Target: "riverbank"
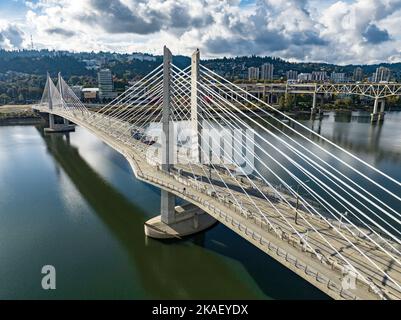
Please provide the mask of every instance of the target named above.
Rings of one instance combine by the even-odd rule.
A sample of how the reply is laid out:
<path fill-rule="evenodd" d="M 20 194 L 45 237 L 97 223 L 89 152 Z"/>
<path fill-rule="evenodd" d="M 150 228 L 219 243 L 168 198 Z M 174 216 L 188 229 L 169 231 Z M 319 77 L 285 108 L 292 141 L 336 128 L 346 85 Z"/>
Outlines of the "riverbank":
<path fill-rule="evenodd" d="M 29 125 L 36 124 L 40 124 L 44 122 L 43 118 L 41 118 L 39 114 L 35 113 L 30 105 L 4 105 L 0 107 L 0 125 L 19 125 L 24 124 Z"/>

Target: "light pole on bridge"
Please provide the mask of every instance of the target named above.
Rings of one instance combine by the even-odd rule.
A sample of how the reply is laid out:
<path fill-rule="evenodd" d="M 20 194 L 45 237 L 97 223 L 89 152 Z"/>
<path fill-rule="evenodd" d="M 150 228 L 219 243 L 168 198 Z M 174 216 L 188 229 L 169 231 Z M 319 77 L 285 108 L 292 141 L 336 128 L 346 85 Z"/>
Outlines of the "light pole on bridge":
<path fill-rule="evenodd" d="M 296 193 L 297 198 L 296 199 L 295 217 L 295 224 L 297 224 L 298 215 L 299 203 L 299 189 L 300 185 L 298 182 Z M 311 180 L 307 179 L 309 180 L 304 181 L 304 183 L 307 183 Z"/>

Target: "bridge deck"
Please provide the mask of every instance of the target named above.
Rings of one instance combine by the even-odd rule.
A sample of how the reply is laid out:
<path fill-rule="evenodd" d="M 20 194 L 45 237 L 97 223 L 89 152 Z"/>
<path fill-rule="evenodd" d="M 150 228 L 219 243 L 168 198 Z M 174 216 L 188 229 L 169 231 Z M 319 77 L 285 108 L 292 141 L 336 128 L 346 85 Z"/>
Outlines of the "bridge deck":
<path fill-rule="evenodd" d="M 96 115 L 86 115 L 80 112 L 68 113 L 60 109 L 52 112 L 88 129 L 105 142 L 125 156 L 130 163 L 137 178 L 151 184 L 169 191 L 203 209 L 228 227 L 315 286 L 330 296 L 336 299 L 377 299 L 381 297 L 392 299 L 401 299 L 401 293 L 398 288 L 375 269 L 371 267 L 371 263 L 331 227 L 328 222 L 338 228 L 341 227 L 336 221 L 326 221 L 299 209 L 298 215 L 305 218 L 295 221 L 295 211 L 282 201 L 274 203 L 283 214 L 282 218 L 265 199 L 251 195 L 251 200 L 238 189 L 238 181 L 226 173 L 220 172 L 233 195 L 241 202 L 241 207 L 249 208 L 247 215 L 238 206 L 226 200 L 229 191 L 218 183 L 217 172 L 211 171 L 211 177 L 205 177 L 204 171 L 208 173 L 208 167 L 181 165 L 175 166 L 181 170 L 180 174 L 173 172 L 169 173 L 159 170 L 157 165 L 149 163 L 144 156 L 148 146 L 132 138 L 126 124 L 113 125 L 113 133 L 108 132 L 110 119 L 105 119 L 104 127 L 93 125 L 87 120 L 97 116 L 97 121 L 106 116 Z M 358 233 L 345 232 L 352 243 L 364 249 L 364 253 L 368 256 L 397 282 L 401 284 L 401 269 L 399 265 L 381 252 L 370 240 L 363 237 Z M 347 260 L 351 261 L 362 277 L 358 275 L 355 289 L 343 290 L 342 285 L 345 262 L 336 253 L 337 249 Z M 308 243 L 320 252 L 319 256 L 304 245 L 292 228 L 303 234 L 308 233 Z M 268 225 L 253 208 L 252 202 L 256 203 L 273 225 Z M 211 186 L 210 179 L 217 194 L 210 193 Z M 373 292 L 369 284 L 373 284 L 379 294 Z M 322 235 L 330 240 L 330 245 L 322 239 Z M 196 181 L 192 178 L 193 174 L 201 177 Z M 250 187 L 243 183 L 244 188 Z M 397 253 L 391 252 L 398 258 Z"/>

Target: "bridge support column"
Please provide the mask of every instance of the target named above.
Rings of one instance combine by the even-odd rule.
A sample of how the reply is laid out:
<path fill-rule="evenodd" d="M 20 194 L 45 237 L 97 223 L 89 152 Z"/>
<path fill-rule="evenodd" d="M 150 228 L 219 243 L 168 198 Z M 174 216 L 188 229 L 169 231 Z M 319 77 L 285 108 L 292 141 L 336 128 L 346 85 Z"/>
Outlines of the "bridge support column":
<path fill-rule="evenodd" d="M 52 112 L 53 108 L 53 104 L 51 90 L 50 82 L 51 80 L 50 75 L 48 72 L 47 75 L 49 83 L 48 89 L 49 103 L 48 102 L 49 111 Z M 54 129 L 55 127 L 54 115 L 51 113 L 49 113 L 49 127 L 50 129 Z"/>
<path fill-rule="evenodd" d="M 165 45 L 164 49 L 163 72 L 163 96 L 162 119 L 162 170 L 166 172 L 170 172 L 171 162 L 173 158 L 172 151 L 172 145 L 170 139 L 170 102 L 171 70 L 172 55 L 170 50 Z M 167 224 L 175 222 L 175 196 L 167 191 L 162 190 L 161 195 L 161 221 Z"/>
<path fill-rule="evenodd" d="M 175 195 L 169 192 L 162 189 L 161 192 L 161 221 L 166 224 L 171 224 L 175 222 Z"/>
<path fill-rule="evenodd" d="M 50 86 L 51 80 L 50 75 L 51 74 L 47 73 L 47 82 L 49 83 L 48 88 L 48 94 L 49 100 L 48 104 L 49 112 L 49 127 L 47 131 L 46 129 L 44 130 L 49 132 L 53 131 L 55 128 L 55 121 L 54 116 L 51 112 L 53 111 L 53 103 L 52 99 L 51 84 Z"/>
<path fill-rule="evenodd" d="M 191 126 L 192 134 L 191 141 L 192 145 L 191 149 L 194 163 L 201 163 L 201 151 L 200 147 L 201 141 L 201 128 L 198 115 L 199 111 L 198 87 L 199 69 L 200 53 L 198 48 L 192 55 L 191 60 Z"/>
<path fill-rule="evenodd" d="M 54 130 L 55 128 L 55 122 L 54 115 L 51 113 L 49 113 L 49 129 Z"/>
<path fill-rule="evenodd" d="M 314 115 L 316 112 L 316 93 L 313 93 L 313 97 L 312 104 L 311 114 Z"/>
<path fill-rule="evenodd" d="M 58 76 L 58 84 L 60 96 L 62 101 L 64 101 L 64 97 L 63 95 L 64 93 L 61 74 L 59 71 Z M 63 118 L 64 128 L 63 128 L 64 130 L 62 131 L 71 131 L 71 129 L 72 129 L 68 120 L 69 119 Z"/>
<path fill-rule="evenodd" d="M 382 121 L 384 120 L 385 110 L 385 99 L 384 99 L 382 100 L 381 101 L 381 105 L 379 115 L 378 121 Z"/>
<path fill-rule="evenodd" d="M 385 101 L 383 100 L 379 100 L 379 98 L 375 96 L 373 111 L 371 114 L 371 123 L 376 123 L 376 122 L 384 120 L 384 111 Z M 381 107 L 380 113 L 379 110 L 379 104 Z"/>
<path fill-rule="evenodd" d="M 61 73 L 59 71 L 58 76 L 58 87 L 60 95 L 62 101 L 64 100 L 63 93 L 64 92 L 63 89 Z M 63 121 L 64 125 L 68 126 L 69 124 L 69 123 L 68 119 L 64 118 L 63 117 Z"/>

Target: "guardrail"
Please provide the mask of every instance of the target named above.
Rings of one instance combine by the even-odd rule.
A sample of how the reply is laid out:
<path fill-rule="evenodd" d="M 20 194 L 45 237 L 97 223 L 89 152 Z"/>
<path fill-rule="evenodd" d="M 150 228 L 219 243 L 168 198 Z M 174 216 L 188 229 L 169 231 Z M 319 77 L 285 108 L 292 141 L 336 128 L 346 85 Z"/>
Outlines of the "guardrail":
<path fill-rule="evenodd" d="M 204 196 L 212 198 L 208 193 L 203 193 L 201 187 L 195 190 L 202 193 L 202 197 L 189 193 L 184 187 L 178 187 L 174 184 L 158 178 L 152 175 L 147 174 L 143 174 L 143 179 L 183 195 L 184 198 L 189 198 L 200 206 L 208 209 L 214 216 L 235 228 L 246 237 L 258 242 L 263 247 L 267 248 L 271 255 L 275 255 L 282 260 L 298 269 L 303 271 L 305 275 L 322 284 L 326 285 L 328 289 L 334 292 L 344 299 L 349 299 L 354 300 L 358 297 L 348 290 L 344 289 L 336 283 L 307 264 L 280 247 L 271 242 L 255 231 L 248 226 L 243 224 L 227 213 L 218 208 L 209 201 L 206 200 Z M 285 241 L 293 247 L 295 247 L 299 250 L 304 252 L 314 259 L 321 263 L 325 264 L 335 271 L 342 274 L 344 273 L 345 265 L 333 259 L 325 259 L 314 252 L 305 248 L 300 239 L 281 231 L 281 235 L 277 233 L 272 233 L 278 238 Z M 383 299 L 385 295 L 392 296 L 397 299 L 400 298 L 387 291 L 377 287 L 373 281 L 369 283 L 362 279 L 356 274 L 356 281 L 361 285 L 365 286 L 368 291 L 373 293 Z M 256 226 L 271 233 L 274 228 L 269 228 L 269 225 L 260 220 L 260 225 L 250 219 Z M 192 184 L 180 177 L 181 183 L 188 187 L 192 187 Z M 171 174 L 165 173 L 167 179 Z M 235 214 L 239 212 L 234 210 Z"/>

